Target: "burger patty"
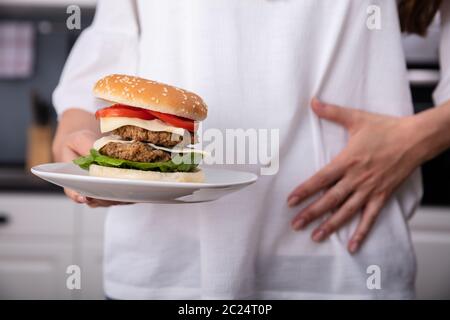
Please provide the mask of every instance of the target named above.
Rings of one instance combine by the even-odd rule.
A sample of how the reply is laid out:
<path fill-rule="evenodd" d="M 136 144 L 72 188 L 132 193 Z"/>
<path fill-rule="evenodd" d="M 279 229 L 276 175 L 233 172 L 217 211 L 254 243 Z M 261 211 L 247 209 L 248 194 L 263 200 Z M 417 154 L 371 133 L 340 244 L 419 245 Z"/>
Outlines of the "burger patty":
<path fill-rule="evenodd" d="M 108 156 L 113 158 L 126 160 L 140 162 L 162 162 L 167 161 L 171 159 L 171 154 L 162 150 L 155 149 L 147 144 L 138 141 L 130 143 L 125 143 L 111 142 L 102 147 L 99 151 L 102 155 Z"/>
<path fill-rule="evenodd" d="M 169 132 L 159 132 L 151 131 L 138 127 L 130 125 L 126 125 L 116 129 L 112 132 L 114 135 L 118 135 L 127 140 L 132 140 L 144 142 L 147 142 L 166 147 L 173 147 L 182 142 L 183 137 L 177 134 L 173 134 Z M 194 138 L 193 136 L 190 143 L 194 143 Z"/>

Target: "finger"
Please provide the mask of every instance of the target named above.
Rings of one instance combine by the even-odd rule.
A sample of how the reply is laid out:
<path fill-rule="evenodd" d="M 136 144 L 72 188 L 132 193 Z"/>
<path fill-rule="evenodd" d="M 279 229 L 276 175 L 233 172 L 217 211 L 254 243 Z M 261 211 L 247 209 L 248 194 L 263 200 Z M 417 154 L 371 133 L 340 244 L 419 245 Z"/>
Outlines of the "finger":
<path fill-rule="evenodd" d="M 113 201 L 98 199 L 87 197 L 86 198 L 87 202 L 85 203 L 89 206 L 93 208 L 102 207 L 107 207 L 115 205 L 123 205 L 132 204 L 127 202 Z"/>
<path fill-rule="evenodd" d="M 89 202 L 93 202 L 97 203 L 102 206 L 120 205 L 124 205 L 133 204 L 130 202 L 112 201 L 109 200 L 95 199 L 87 197 L 87 201 Z"/>
<path fill-rule="evenodd" d="M 359 191 L 353 195 L 333 214 L 317 228 L 313 231 L 312 236 L 312 240 L 316 242 L 322 241 L 334 232 L 341 227 L 355 215 L 363 207 L 364 203 L 368 196 L 368 192 Z"/>
<path fill-rule="evenodd" d="M 293 190 L 287 199 L 289 208 L 295 206 L 306 199 L 323 189 L 331 185 L 335 182 L 342 177 L 345 171 L 345 165 L 343 161 L 342 162 L 339 157 L 333 160 L 332 162 L 327 165 L 321 170 L 306 181 Z"/>
<path fill-rule="evenodd" d="M 380 197 L 380 198 L 374 200 L 369 202 L 364 210 L 359 223 L 354 233 L 349 242 L 348 247 L 349 252 L 353 254 L 358 250 L 372 228 L 384 204 L 384 199 Z"/>
<path fill-rule="evenodd" d="M 124 203 L 106 202 L 102 202 L 94 201 L 92 202 L 88 202 L 87 205 L 92 208 L 97 208 L 102 207 L 106 208 L 107 207 L 119 205 L 128 205 L 132 203 Z"/>
<path fill-rule="evenodd" d="M 84 131 L 81 133 L 77 134 L 73 136 L 73 139 L 69 139 L 68 147 L 75 153 L 78 155 L 83 155 L 88 154 L 92 146 L 96 139 L 96 137 L 92 132 L 88 131 Z"/>
<path fill-rule="evenodd" d="M 71 161 L 76 158 L 80 156 L 80 154 L 76 152 L 69 147 L 64 147 L 61 153 L 61 159 L 56 159 L 59 161 L 63 161 L 67 162 Z"/>
<path fill-rule="evenodd" d="M 313 98 L 311 103 L 313 111 L 321 118 L 340 124 L 345 127 L 349 128 L 355 123 L 356 119 L 361 113 L 360 111 L 356 109 L 348 108 L 326 103 L 320 101 L 316 98 Z"/>
<path fill-rule="evenodd" d="M 85 203 L 90 207 L 93 208 L 104 207 L 108 207 L 113 205 L 113 203 L 106 201 L 95 199 L 91 199 L 93 200 L 89 200 Z"/>
<path fill-rule="evenodd" d="M 325 193 L 324 195 L 301 211 L 292 221 L 292 226 L 294 230 L 299 230 L 304 228 L 311 222 L 333 209 L 339 206 L 343 202 L 344 202 L 353 190 L 353 188 L 349 180 L 350 179 L 343 179 Z"/>
<path fill-rule="evenodd" d="M 71 189 L 64 188 L 64 191 L 67 197 L 68 197 L 72 200 L 77 203 L 86 203 L 87 201 L 86 197 L 85 197 L 81 195 L 77 192 Z"/>

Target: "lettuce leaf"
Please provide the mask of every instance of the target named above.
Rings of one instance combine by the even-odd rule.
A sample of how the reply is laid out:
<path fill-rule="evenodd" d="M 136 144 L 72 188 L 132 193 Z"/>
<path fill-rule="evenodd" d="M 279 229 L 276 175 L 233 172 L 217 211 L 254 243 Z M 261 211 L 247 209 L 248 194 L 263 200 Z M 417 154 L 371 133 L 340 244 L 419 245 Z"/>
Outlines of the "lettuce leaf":
<path fill-rule="evenodd" d="M 175 162 L 171 160 L 163 162 L 148 163 L 146 162 L 137 162 L 119 159 L 112 158 L 101 154 L 95 149 L 91 149 L 89 155 L 80 157 L 72 161 L 83 169 L 87 170 L 91 164 L 95 164 L 103 166 L 112 167 L 134 169 L 146 171 L 175 172 L 189 172 L 194 170 L 198 165 L 198 161 L 190 161 L 186 162 L 178 161 Z"/>

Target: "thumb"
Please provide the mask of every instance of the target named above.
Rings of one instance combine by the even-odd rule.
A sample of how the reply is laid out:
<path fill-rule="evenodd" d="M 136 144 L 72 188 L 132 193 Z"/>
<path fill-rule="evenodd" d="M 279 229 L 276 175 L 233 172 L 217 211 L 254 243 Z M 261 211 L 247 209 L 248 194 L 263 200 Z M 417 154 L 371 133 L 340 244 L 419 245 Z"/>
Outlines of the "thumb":
<path fill-rule="evenodd" d="M 316 98 L 313 98 L 311 103 L 313 111 L 315 112 L 318 117 L 337 123 L 347 128 L 351 127 L 354 121 L 355 116 L 358 111 L 353 109 L 347 108 L 325 103 L 320 101 Z"/>
<path fill-rule="evenodd" d="M 71 135 L 68 140 L 68 146 L 71 152 L 75 154 L 76 156 L 88 154 L 94 143 L 98 137 L 96 134 L 90 131 L 86 130 L 81 130 L 83 131 L 76 132 Z"/>

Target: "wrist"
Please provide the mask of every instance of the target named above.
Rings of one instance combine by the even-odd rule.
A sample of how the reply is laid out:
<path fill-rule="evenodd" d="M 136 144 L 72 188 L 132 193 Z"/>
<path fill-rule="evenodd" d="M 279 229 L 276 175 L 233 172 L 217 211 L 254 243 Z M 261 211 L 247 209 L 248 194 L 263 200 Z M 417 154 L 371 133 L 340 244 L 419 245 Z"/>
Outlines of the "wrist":
<path fill-rule="evenodd" d="M 448 140 L 446 131 L 448 131 L 448 125 L 442 115 L 436 114 L 433 109 L 412 116 L 406 117 L 404 122 L 406 127 L 408 144 L 414 157 L 417 158 L 420 164 L 431 159 L 447 148 Z"/>

